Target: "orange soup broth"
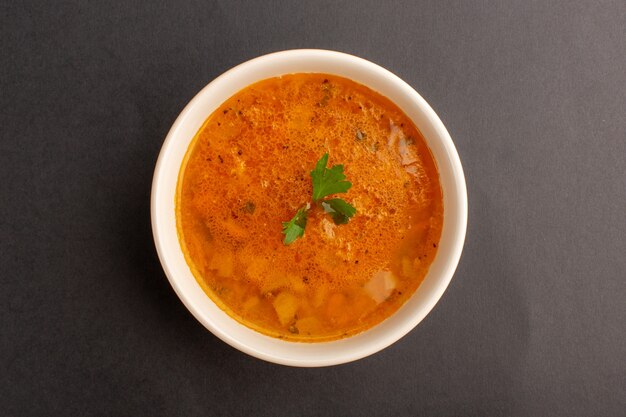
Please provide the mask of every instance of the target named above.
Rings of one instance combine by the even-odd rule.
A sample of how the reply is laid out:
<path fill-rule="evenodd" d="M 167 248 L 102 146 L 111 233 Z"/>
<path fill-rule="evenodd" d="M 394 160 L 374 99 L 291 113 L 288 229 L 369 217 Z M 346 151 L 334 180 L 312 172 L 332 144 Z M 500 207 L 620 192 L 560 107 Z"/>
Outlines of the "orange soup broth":
<path fill-rule="evenodd" d="M 409 118 L 391 101 L 366 87 L 347 79 L 326 74 L 292 74 L 260 81 L 245 88 L 227 100 L 207 119 L 190 146 L 180 171 L 176 201 L 179 238 L 187 261 L 195 277 L 209 297 L 229 315 L 245 325 L 264 334 L 288 340 L 312 342 L 333 340 L 356 334 L 379 323 L 394 313 L 418 288 L 435 256 L 442 228 L 443 214 L 442 194 L 436 164 L 421 134 Z M 345 225 L 335 225 L 331 217 L 314 203 L 310 209 L 304 236 L 288 246 L 283 244 L 282 223 L 291 219 L 299 208 L 311 201 L 312 185 L 310 171 L 325 152 L 330 154 L 328 167 L 343 163 L 347 179 L 354 185 L 347 193 L 338 195 L 356 207 L 358 213 Z"/>

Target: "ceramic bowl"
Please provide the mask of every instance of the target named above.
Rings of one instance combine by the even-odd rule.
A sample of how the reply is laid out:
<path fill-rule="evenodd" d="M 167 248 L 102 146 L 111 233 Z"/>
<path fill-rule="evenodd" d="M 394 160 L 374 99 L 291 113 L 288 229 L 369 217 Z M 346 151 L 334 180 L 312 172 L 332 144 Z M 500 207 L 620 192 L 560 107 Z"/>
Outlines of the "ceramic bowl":
<path fill-rule="evenodd" d="M 186 106 L 173 125 L 164 142 L 155 168 L 151 197 L 151 212 L 154 240 L 162 266 L 174 290 L 188 309 L 206 328 L 223 341 L 245 353 L 264 360 L 286 365 L 308 367 L 335 365 L 356 360 L 377 352 L 397 341 L 422 321 L 440 299 L 451 280 L 461 255 L 467 224 L 467 198 L 465 180 L 460 160 L 452 140 L 442 122 L 430 106 L 411 86 L 389 71 L 369 61 L 347 54 L 323 50 L 289 50 L 258 57 L 230 69 L 203 88 Z M 236 321 L 219 308 L 203 291 L 187 265 L 178 239 L 175 214 L 175 200 L 177 181 L 182 162 L 191 141 L 209 115 L 232 95 L 251 84 L 264 79 L 290 73 L 333 73 L 363 84 L 389 98 L 409 116 L 423 135 L 431 150 L 439 169 L 444 205 L 444 224 L 437 254 L 422 284 L 408 301 L 392 316 L 369 330 L 345 339 L 319 343 L 290 342 L 266 336 L 250 329 Z"/>

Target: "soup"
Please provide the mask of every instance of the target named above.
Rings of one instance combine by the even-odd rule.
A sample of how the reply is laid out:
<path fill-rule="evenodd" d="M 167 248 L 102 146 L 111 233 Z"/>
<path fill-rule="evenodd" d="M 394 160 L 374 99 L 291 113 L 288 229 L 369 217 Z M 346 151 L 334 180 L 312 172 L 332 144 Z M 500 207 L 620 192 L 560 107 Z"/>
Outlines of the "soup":
<path fill-rule="evenodd" d="M 292 341 L 315 342 L 334 340 L 353 335 L 372 327 L 389 317 L 417 290 L 435 257 L 443 223 L 443 201 L 436 164 L 421 134 L 409 118 L 391 101 L 368 88 L 351 80 L 327 74 L 299 73 L 260 81 L 236 93 L 209 116 L 190 145 L 179 173 L 176 201 L 177 226 L 181 245 L 190 269 L 205 292 L 222 310 L 241 323 L 263 334 Z M 313 185 L 311 172 L 325 155 L 330 169 L 341 164 L 351 188 L 328 198 L 340 197 L 356 209 L 356 214 L 337 222 L 325 205 L 311 200 Z M 283 226 L 301 209 L 306 210 L 307 218 L 303 233 L 288 244 Z"/>

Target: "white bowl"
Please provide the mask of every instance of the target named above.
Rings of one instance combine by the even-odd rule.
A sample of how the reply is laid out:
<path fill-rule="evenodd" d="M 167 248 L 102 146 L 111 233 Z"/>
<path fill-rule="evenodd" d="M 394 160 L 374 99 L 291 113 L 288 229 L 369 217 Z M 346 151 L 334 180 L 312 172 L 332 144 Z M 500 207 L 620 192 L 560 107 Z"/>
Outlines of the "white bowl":
<path fill-rule="evenodd" d="M 467 216 L 467 198 L 465 180 L 459 157 L 447 130 L 433 110 L 417 92 L 394 74 L 366 60 L 343 53 L 321 50 L 290 50 L 262 56 L 239 65 L 218 77 L 199 92 L 180 114 L 166 137 L 157 162 L 152 185 L 151 212 L 153 233 L 158 255 L 171 285 L 190 312 L 210 331 L 225 342 L 245 353 L 267 361 L 293 366 L 312 367 L 340 364 L 360 359 L 383 349 L 398 340 L 416 326 L 431 310 L 441 297 L 450 282 L 460 258 L 466 232 Z M 346 339 L 320 343 L 305 343 L 291 342 L 265 336 L 244 326 L 223 312 L 203 291 L 192 274 L 186 262 L 178 239 L 175 214 L 175 198 L 178 175 L 185 154 L 191 141 L 208 116 L 227 99 L 245 87 L 260 80 L 285 74 L 303 72 L 336 74 L 365 85 L 389 98 L 409 116 L 424 136 L 437 162 L 443 194 L 444 210 L 443 228 L 437 254 L 424 281 L 414 294 L 395 314 L 371 329 Z"/>

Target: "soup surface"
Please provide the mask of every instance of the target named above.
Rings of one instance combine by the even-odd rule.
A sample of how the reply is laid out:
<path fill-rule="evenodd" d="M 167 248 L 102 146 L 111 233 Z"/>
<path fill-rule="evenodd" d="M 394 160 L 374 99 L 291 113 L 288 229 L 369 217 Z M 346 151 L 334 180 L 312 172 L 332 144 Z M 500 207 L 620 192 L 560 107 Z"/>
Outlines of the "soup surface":
<path fill-rule="evenodd" d="M 253 329 L 270 336 L 296 341 L 316 342 L 337 339 L 356 334 L 381 322 L 395 312 L 418 288 L 436 254 L 443 218 L 442 194 L 435 162 L 421 134 L 407 116 L 391 101 L 368 88 L 345 78 L 324 74 L 293 74 L 264 80 L 249 86 L 228 99 L 207 119 L 190 146 L 180 171 L 176 201 L 179 238 L 189 266 L 207 295 L 233 318 Z M 300 207 L 310 201 L 312 188 L 310 172 L 324 153 L 329 153 L 329 166 L 342 164 L 352 188 L 341 196 L 358 210 L 347 224 L 336 225 L 322 208 L 314 204 L 309 211 L 304 236 L 289 245 L 283 243 L 282 222 L 289 221 Z"/>

